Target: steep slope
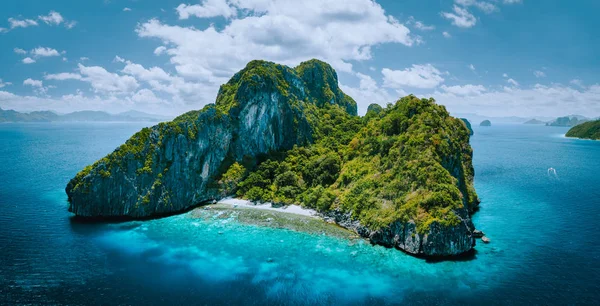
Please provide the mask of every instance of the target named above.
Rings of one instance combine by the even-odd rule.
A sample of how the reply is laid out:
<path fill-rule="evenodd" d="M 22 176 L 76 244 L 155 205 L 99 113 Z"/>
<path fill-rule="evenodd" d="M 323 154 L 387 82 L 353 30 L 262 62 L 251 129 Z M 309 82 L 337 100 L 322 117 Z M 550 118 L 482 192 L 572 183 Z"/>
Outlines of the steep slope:
<path fill-rule="evenodd" d="M 469 132 L 462 120 L 451 117 L 443 106 L 437 105 L 434 100 L 407 96 L 384 108 L 372 106 L 366 117 L 356 117 L 356 103 L 339 89 L 335 72 L 328 64 L 315 60 L 302 63 L 294 69 L 265 61 L 253 61 L 220 88 L 216 103 L 206 106 L 203 110 L 186 113 L 173 121 L 141 130 L 115 151 L 82 171 L 70 181 L 66 189 L 70 203 L 69 210 L 79 216 L 144 218 L 179 212 L 204 202 L 232 195 L 252 200 L 286 204 L 295 203 L 316 209 L 324 216 L 368 238 L 374 243 L 400 248 L 409 253 L 428 256 L 457 255 L 471 250 L 474 245 L 473 226 L 470 216 L 479 202 L 473 187 L 472 151 L 469 142 Z"/>
<path fill-rule="evenodd" d="M 587 122 L 577 125 L 573 127 L 566 133 L 566 137 L 572 137 L 584 139 L 600 140 L 600 120 L 593 121 Z"/>

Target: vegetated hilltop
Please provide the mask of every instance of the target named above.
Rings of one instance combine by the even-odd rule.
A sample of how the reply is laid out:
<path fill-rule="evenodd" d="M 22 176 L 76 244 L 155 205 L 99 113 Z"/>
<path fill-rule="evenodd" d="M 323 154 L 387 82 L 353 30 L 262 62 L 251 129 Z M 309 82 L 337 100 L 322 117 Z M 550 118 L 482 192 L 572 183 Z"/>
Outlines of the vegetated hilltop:
<path fill-rule="evenodd" d="M 461 120 L 451 117 L 443 106 L 436 104 L 434 100 L 407 96 L 384 108 L 373 106 L 364 118 L 356 116 L 356 102 L 339 89 L 336 72 L 326 63 L 312 59 L 292 68 L 264 61 L 252 61 L 220 88 L 216 103 L 208 105 L 202 110 L 189 112 L 170 122 L 143 129 L 110 154 L 78 173 L 69 183 L 66 189 L 70 203 L 69 210 L 79 216 L 144 218 L 180 212 L 204 202 L 234 195 L 251 200 L 288 204 L 294 203 L 313 208 L 345 227 L 352 228 L 375 243 L 397 247 L 413 254 L 436 256 L 457 255 L 471 250 L 474 245 L 473 226 L 470 216 L 479 202 L 473 186 L 472 150 L 469 144 L 469 130 Z"/>

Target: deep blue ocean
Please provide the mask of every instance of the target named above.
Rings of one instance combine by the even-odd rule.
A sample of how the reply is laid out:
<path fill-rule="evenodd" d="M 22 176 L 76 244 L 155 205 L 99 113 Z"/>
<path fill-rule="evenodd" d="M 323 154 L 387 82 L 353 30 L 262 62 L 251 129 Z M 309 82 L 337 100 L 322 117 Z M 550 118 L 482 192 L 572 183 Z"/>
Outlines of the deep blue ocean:
<path fill-rule="evenodd" d="M 469 305 L 600 305 L 600 142 L 563 138 L 566 128 L 522 125 L 496 125 L 490 128 L 476 127 L 471 142 L 474 149 L 475 185 L 482 202 L 473 222 L 492 240 L 487 246 L 478 241 L 474 258 L 458 261 L 429 262 L 409 256 L 399 251 L 366 243 L 285 230 L 239 224 L 229 219 L 204 220 L 191 218 L 185 214 L 151 221 L 110 224 L 84 224 L 73 221 L 67 210 L 66 183 L 83 167 L 110 152 L 146 124 L 142 123 L 45 123 L 41 124 L 0 124 L 0 304 L 138 305 L 181 304 L 219 305 L 226 304 L 262 305 L 346 304 Z M 556 168 L 556 175 L 547 173 L 550 167 Z"/>

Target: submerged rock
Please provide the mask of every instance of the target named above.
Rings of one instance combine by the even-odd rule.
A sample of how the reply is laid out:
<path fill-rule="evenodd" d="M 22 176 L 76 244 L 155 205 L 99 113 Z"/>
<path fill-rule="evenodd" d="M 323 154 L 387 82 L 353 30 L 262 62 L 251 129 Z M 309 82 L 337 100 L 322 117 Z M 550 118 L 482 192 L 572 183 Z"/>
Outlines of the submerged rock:
<path fill-rule="evenodd" d="M 482 242 L 487 243 L 491 242 L 490 241 L 490 239 L 486 236 L 482 236 L 484 237 L 481 237 Z"/>

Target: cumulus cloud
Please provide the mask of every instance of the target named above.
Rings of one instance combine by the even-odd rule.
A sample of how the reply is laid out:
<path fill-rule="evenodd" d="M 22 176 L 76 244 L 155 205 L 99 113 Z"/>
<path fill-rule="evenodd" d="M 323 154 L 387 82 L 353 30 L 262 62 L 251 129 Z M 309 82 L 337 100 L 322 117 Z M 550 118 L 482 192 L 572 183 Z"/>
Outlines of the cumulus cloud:
<path fill-rule="evenodd" d="M 356 73 L 356 75 L 359 79 L 359 87 L 357 88 L 340 84 L 340 88 L 347 94 L 354 98 L 357 103 L 359 114 L 364 114 L 370 104 L 375 103 L 383 105 L 388 102 L 391 102 L 398 98 L 398 96 L 393 96 L 384 88 L 380 87 L 374 79 L 368 75 L 360 73 Z"/>
<path fill-rule="evenodd" d="M 22 55 L 27 54 L 27 51 L 23 49 L 17 48 L 15 48 L 13 49 L 16 54 L 20 54 Z"/>
<path fill-rule="evenodd" d="M 441 15 L 445 18 L 450 20 L 452 24 L 458 27 L 464 28 L 468 28 L 472 27 L 476 24 L 477 20 L 474 15 L 470 13 L 467 9 L 456 5 L 453 5 L 453 12 L 442 12 Z"/>
<path fill-rule="evenodd" d="M 386 68 L 382 69 L 382 72 L 384 80 L 384 86 L 392 88 L 400 89 L 404 87 L 421 88 L 434 88 L 445 81 L 440 71 L 430 64 L 425 65 L 412 65 L 412 67 L 401 70 L 393 70 Z"/>
<path fill-rule="evenodd" d="M 546 75 L 543 71 L 536 70 L 535 72 L 534 70 L 534 74 L 537 78 L 541 78 L 546 77 Z"/>
<path fill-rule="evenodd" d="M 39 80 L 36 80 L 29 78 L 25 80 L 24 79 L 23 85 L 28 85 L 34 87 L 41 87 L 43 86 L 43 82 Z"/>
<path fill-rule="evenodd" d="M 511 78 L 510 77 L 507 81 L 507 83 L 512 84 L 510 85 L 517 87 L 515 86 L 519 86 L 519 83 L 515 80 Z"/>
<path fill-rule="evenodd" d="M 8 21 L 10 25 L 10 29 L 13 29 L 21 27 L 22 28 L 26 28 L 32 26 L 38 26 L 38 24 L 35 20 L 29 19 L 20 20 L 13 18 L 9 18 Z"/>
<path fill-rule="evenodd" d="M 111 73 L 102 67 L 98 66 L 85 66 L 81 64 L 78 64 L 78 69 L 81 76 L 81 80 L 90 83 L 95 92 L 101 93 L 120 94 L 126 94 L 135 91 L 139 86 L 139 85 L 136 79 L 130 76 L 121 76 L 115 73 Z"/>
<path fill-rule="evenodd" d="M 446 38 L 451 38 L 452 36 L 449 32 L 445 31 L 441 34 Z"/>
<path fill-rule="evenodd" d="M 474 65 L 472 64 L 471 63 L 468 67 L 470 70 L 475 71 L 476 69 Z"/>
<path fill-rule="evenodd" d="M 58 25 L 65 21 L 61 14 L 55 11 L 50 11 L 48 15 L 44 16 L 39 16 L 38 18 L 44 22 L 49 25 Z"/>
<path fill-rule="evenodd" d="M 122 10 L 126 12 L 131 11 L 131 8 L 126 7 Z"/>
<path fill-rule="evenodd" d="M 479 114 L 493 116 L 507 116 L 517 114 L 525 115 L 552 116 L 564 115 L 564 109 L 568 109 L 571 113 L 594 114 L 600 114 L 600 85 L 598 84 L 585 88 L 579 89 L 559 84 L 549 86 L 537 84 L 529 88 L 513 88 L 509 90 L 493 90 L 467 96 L 460 96 L 452 93 L 442 92 L 435 92 L 431 95 L 436 98 L 437 102 L 446 105 L 451 112 L 472 112 L 475 108 Z"/>
<path fill-rule="evenodd" d="M 416 42 L 409 29 L 391 16 L 387 15 L 380 5 L 370 0 L 353 0 L 340 3 L 339 1 L 303 0 L 296 1 L 274 0 L 269 4 L 259 1 L 245 1 L 225 2 L 237 12 L 244 12 L 244 17 L 229 19 L 221 30 L 211 25 L 204 29 L 168 25 L 154 19 L 139 25 L 136 31 L 140 37 L 156 38 L 171 45 L 168 53 L 171 57 L 171 61 L 180 75 L 216 84 L 223 82 L 234 73 L 245 66 L 248 61 L 259 58 L 294 66 L 307 59 L 318 58 L 330 62 L 337 70 L 349 72 L 353 69 L 349 61 L 360 61 L 372 58 L 371 50 L 373 46 L 385 43 L 395 43 L 411 46 Z M 188 13 L 180 13 L 180 17 L 192 17 L 188 6 L 180 6 L 179 11 Z M 218 2 L 206 1 L 199 5 L 206 8 L 208 4 Z M 229 15 L 221 11 L 221 15 Z"/>
<path fill-rule="evenodd" d="M 449 94 L 453 94 L 459 96 L 466 96 L 479 95 L 486 91 L 487 90 L 484 86 L 480 85 L 476 85 L 468 84 L 462 86 L 458 85 L 454 86 L 450 86 L 442 85 L 440 88 L 445 92 Z"/>
<path fill-rule="evenodd" d="M 167 49 L 165 46 L 160 46 L 156 48 L 153 53 L 158 56 L 159 55 L 163 54 Z"/>
<path fill-rule="evenodd" d="M 55 49 L 44 47 L 39 47 L 30 51 L 30 54 L 39 57 L 45 57 L 60 56 L 60 53 Z"/>
<path fill-rule="evenodd" d="M 499 9 L 492 3 L 483 1 L 469 0 L 455 0 L 454 2 L 459 5 L 466 7 L 472 6 L 476 7 L 485 13 L 489 14 L 490 13 L 497 11 Z"/>
<path fill-rule="evenodd" d="M 48 80 L 67 80 L 71 79 L 76 80 L 81 80 L 82 78 L 83 77 L 79 74 L 73 73 L 59 73 L 57 74 L 49 74 L 44 76 L 45 79 Z"/>
<path fill-rule="evenodd" d="M 24 64 L 32 64 L 36 62 L 35 60 L 29 57 L 24 58 L 22 61 Z"/>
<path fill-rule="evenodd" d="M 228 18 L 237 15 L 237 9 L 226 0 L 203 0 L 201 4 L 193 5 L 180 4 L 176 9 L 180 19 L 187 19 L 193 16 L 201 18 L 207 18 L 221 16 Z"/>

